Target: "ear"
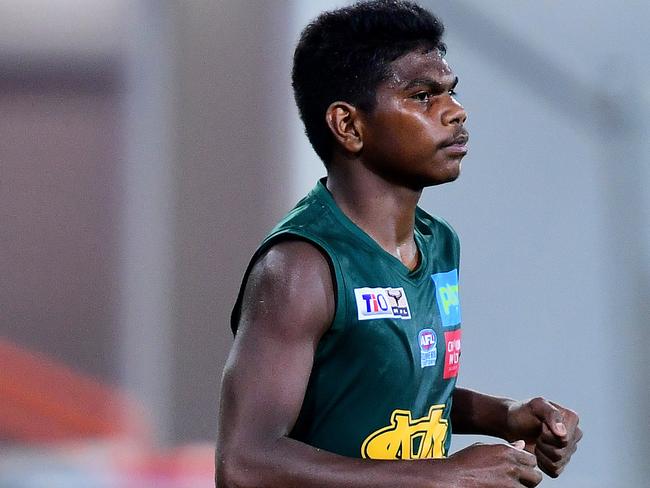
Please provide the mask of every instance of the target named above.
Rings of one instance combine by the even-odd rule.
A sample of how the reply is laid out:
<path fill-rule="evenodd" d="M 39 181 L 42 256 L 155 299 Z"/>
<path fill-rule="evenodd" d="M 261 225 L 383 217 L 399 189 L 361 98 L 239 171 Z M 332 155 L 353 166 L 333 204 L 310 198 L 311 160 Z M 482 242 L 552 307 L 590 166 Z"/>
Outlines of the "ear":
<path fill-rule="evenodd" d="M 329 106 L 326 112 L 326 122 L 336 140 L 343 148 L 352 153 L 358 153 L 363 148 L 362 129 L 362 124 L 360 119 L 358 110 L 353 106 L 345 102 L 336 101 Z"/>

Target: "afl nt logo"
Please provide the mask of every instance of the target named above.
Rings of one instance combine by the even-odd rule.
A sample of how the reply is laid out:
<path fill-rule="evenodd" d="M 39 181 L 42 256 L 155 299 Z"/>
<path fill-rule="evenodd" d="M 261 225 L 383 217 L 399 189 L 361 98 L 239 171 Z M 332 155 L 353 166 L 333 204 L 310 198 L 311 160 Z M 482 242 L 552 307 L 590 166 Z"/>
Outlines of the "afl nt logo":
<path fill-rule="evenodd" d="M 435 366 L 437 358 L 437 340 L 435 332 L 431 328 L 427 328 L 420 331 L 418 335 L 418 342 L 420 347 L 421 363 L 421 368 L 431 366 Z"/>

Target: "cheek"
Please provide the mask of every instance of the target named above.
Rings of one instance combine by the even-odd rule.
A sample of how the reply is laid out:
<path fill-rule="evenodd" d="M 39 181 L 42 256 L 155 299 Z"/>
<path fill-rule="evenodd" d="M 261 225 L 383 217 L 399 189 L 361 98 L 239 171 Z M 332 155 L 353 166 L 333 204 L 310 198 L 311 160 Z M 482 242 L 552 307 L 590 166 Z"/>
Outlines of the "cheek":
<path fill-rule="evenodd" d="M 402 159 L 416 156 L 421 154 L 431 156 L 438 146 L 443 137 L 436 129 L 431 121 L 419 116 L 397 116 L 387 117 L 383 120 L 380 129 L 374 135 L 373 145 L 387 157 Z"/>

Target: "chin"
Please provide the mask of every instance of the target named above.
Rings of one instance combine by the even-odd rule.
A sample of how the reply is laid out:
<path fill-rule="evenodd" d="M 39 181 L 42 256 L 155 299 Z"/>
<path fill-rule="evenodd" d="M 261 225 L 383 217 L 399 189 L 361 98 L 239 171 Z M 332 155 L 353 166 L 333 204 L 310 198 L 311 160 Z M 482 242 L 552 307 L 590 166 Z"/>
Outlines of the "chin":
<path fill-rule="evenodd" d="M 444 177 L 438 177 L 434 179 L 421 179 L 417 185 L 420 190 L 424 188 L 429 187 L 437 186 L 455 181 L 459 177 L 459 173 L 454 175 L 448 175 Z"/>
<path fill-rule="evenodd" d="M 430 179 L 429 178 L 429 182 L 424 186 L 434 186 L 452 182 L 458 179 L 460 175 L 462 163 L 458 161 L 447 166 L 446 171 L 440 171 Z"/>
<path fill-rule="evenodd" d="M 460 176 L 462 168 L 462 159 L 459 159 L 450 164 L 448 168 L 448 179 L 444 182 L 451 182 L 456 180 Z"/>
<path fill-rule="evenodd" d="M 449 181 L 454 181 L 459 178 L 460 175 L 462 170 L 462 163 L 463 162 L 459 161 L 454 172 L 453 173 L 452 179 Z"/>

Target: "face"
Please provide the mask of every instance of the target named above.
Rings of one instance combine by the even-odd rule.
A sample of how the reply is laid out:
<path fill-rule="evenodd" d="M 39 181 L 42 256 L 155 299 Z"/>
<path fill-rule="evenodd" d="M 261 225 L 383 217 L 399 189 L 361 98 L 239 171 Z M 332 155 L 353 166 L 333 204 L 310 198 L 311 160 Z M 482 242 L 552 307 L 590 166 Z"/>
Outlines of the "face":
<path fill-rule="evenodd" d="M 460 175 L 461 161 L 467 152 L 467 133 L 463 126 L 467 116 L 462 106 L 455 98 L 454 89 L 458 81 L 447 63 L 436 50 L 427 52 L 413 51 L 397 59 L 391 64 L 392 75 L 378 86 L 376 97 L 376 108 L 369 114 L 361 112 L 363 147 L 361 153 L 364 163 L 372 170 L 393 181 L 418 189 L 455 180 Z"/>

